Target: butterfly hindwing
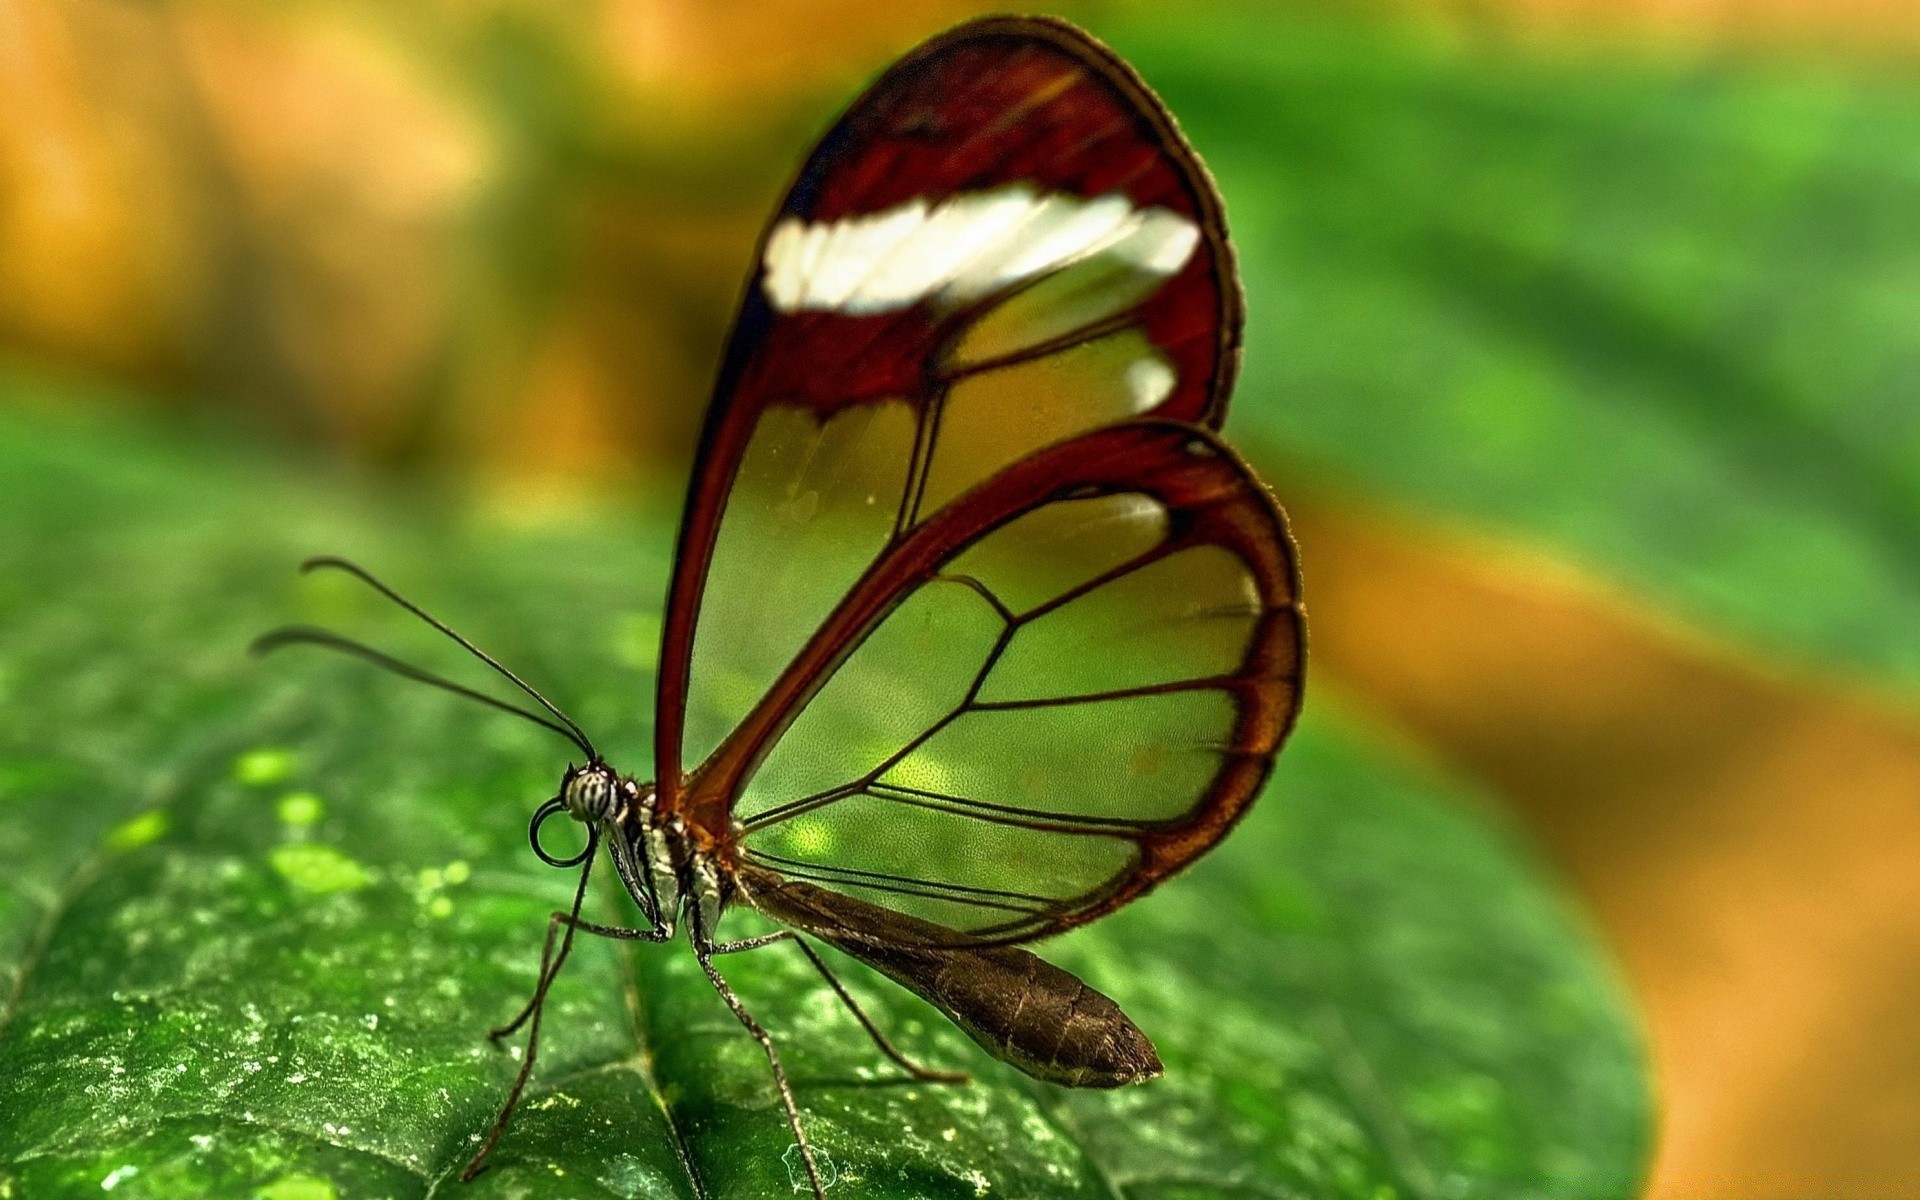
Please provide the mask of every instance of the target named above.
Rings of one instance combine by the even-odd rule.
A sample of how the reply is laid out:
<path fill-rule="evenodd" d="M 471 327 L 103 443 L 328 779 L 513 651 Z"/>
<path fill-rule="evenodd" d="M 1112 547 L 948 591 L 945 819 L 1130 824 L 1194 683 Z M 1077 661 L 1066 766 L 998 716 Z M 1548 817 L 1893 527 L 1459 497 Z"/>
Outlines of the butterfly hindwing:
<path fill-rule="evenodd" d="M 1298 706 L 1303 633 L 1289 544 L 1276 507 L 1242 462 L 1204 429 L 1175 423 L 1133 422 L 1097 431 L 1030 455 L 917 527 L 849 592 L 768 695 L 694 778 L 692 802 L 725 803 L 737 822 L 744 861 L 906 913 L 962 944 L 1023 941 L 1053 933 L 1115 908 L 1210 848 L 1256 795 Z"/>

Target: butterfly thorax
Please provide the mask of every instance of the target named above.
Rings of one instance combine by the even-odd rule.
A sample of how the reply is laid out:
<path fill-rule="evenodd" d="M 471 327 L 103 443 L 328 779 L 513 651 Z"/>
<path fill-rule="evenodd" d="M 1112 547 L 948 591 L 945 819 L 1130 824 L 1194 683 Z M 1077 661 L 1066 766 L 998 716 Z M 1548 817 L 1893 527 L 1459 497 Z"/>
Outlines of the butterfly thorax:
<path fill-rule="evenodd" d="M 698 928 L 710 935 L 726 902 L 725 874 L 678 816 L 664 814 L 659 810 L 656 785 L 619 774 L 604 763 L 569 769 L 562 782 L 561 798 L 572 818 L 594 829 L 608 842 L 616 870 L 631 898 L 654 925 L 671 932 L 684 905 L 699 907 Z"/>

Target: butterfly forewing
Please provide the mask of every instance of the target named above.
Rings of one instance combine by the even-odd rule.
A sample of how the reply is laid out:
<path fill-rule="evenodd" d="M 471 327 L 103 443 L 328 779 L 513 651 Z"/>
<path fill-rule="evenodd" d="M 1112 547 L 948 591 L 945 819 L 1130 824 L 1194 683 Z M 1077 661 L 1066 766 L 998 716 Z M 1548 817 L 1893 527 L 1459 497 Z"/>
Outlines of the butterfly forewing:
<path fill-rule="evenodd" d="M 1044 936 L 1116 906 L 1205 851 L 1254 797 L 1297 706 L 1301 633 L 1291 561 L 1277 511 L 1241 463 L 1208 434 L 1189 426 L 1138 421 L 1086 435 L 1031 455 L 914 529 L 838 606 L 817 638 L 696 779 L 694 793 L 735 796 L 741 854 L 754 864 L 863 898 L 928 922 L 956 941 L 1012 941 Z"/>
<path fill-rule="evenodd" d="M 680 805 L 680 777 L 714 752 L 754 707 L 846 593 L 889 547 L 995 472 L 1060 439 L 1144 415 L 1218 425 L 1237 361 L 1241 303 L 1214 190 L 1164 111 L 1125 65 L 1072 28 L 1042 19 L 988 19 L 933 41 L 891 69 L 846 113 L 816 149 L 765 235 L 718 382 L 683 528 L 662 653 L 657 746 L 663 801 L 718 830 L 727 814 Z M 914 601 L 923 621 L 968 621 L 931 598 Z"/>

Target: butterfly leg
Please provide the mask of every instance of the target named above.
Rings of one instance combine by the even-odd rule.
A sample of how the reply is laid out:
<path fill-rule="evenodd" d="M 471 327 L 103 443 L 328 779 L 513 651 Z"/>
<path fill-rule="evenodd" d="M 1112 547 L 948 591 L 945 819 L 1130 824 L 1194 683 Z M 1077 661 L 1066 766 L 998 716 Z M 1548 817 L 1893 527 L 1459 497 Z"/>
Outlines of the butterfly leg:
<path fill-rule="evenodd" d="M 715 956 L 744 952 L 783 942 L 794 938 L 792 931 L 784 930 L 775 933 L 736 940 L 712 943 L 707 950 L 709 954 Z"/>
<path fill-rule="evenodd" d="M 629 927 L 603 925 L 585 921 L 570 913 L 555 910 L 551 915 L 541 962 L 540 981 L 533 996 L 516 1016 L 506 1024 L 489 1031 L 487 1036 L 496 1042 L 516 1031 L 531 1018 L 536 1008 L 543 1000 L 546 988 L 558 972 L 560 963 L 549 963 L 556 930 L 563 925 L 575 930 L 613 939 L 645 941 L 658 944 L 670 940 L 672 932 L 659 926 L 644 929 Z"/>
<path fill-rule="evenodd" d="M 532 998 L 514 1021 L 490 1034 L 495 1040 L 517 1028 L 524 1021 L 529 1021 L 527 1039 L 519 1070 L 502 1107 L 479 1148 L 461 1173 L 461 1180 L 468 1183 L 485 1169 L 490 1154 L 507 1127 L 523 1093 L 535 1061 L 546 996 L 571 950 L 575 928 L 570 921 L 565 923 L 566 933 L 561 939 L 557 953 L 553 951 L 553 935 L 563 922 L 550 919 L 538 980 Z M 577 914 L 583 901 L 591 868 L 591 859 L 587 870 L 583 869 L 570 916 Z"/>
<path fill-rule="evenodd" d="M 794 942 L 838 996 L 848 1010 L 862 1026 L 876 1046 L 883 1054 L 916 1079 L 929 1082 L 964 1084 L 971 1082 L 971 1076 L 965 1072 L 937 1070 L 919 1064 L 897 1049 L 864 1011 L 841 981 L 816 951 L 802 939 L 795 935 Z"/>
<path fill-rule="evenodd" d="M 709 951 L 714 955 L 735 953 L 788 941 L 796 945 L 863 1028 L 880 1051 L 916 1079 L 924 1081 L 962 1084 L 971 1082 L 971 1076 L 964 1072 L 944 1071 L 926 1067 L 914 1061 L 897 1049 L 864 1010 L 837 976 L 815 950 L 792 930 L 734 941 L 715 943 Z"/>
<path fill-rule="evenodd" d="M 602 925 L 578 919 L 576 906 L 574 913 L 554 911 L 550 919 L 538 982 L 533 995 L 520 1013 L 510 1023 L 489 1032 L 489 1037 L 496 1041 L 512 1033 L 530 1020 L 531 1024 L 520 1068 L 507 1099 L 480 1149 L 462 1173 L 462 1181 L 469 1181 L 482 1171 L 493 1148 L 509 1123 L 528 1081 L 537 1054 L 540 1024 L 548 991 L 558 974 L 570 950 L 574 932 L 579 931 L 616 939 L 662 943 L 671 937 L 670 931 L 658 926 L 648 929 Z M 564 926 L 567 931 L 558 953 L 549 964 L 556 930 Z"/>
<path fill-rule="evenodd" d="M 542 1001 L 555 969 L 552 959 L 556 934 L 562 925 L 565 914 L 556 910 L 550 916 L 541 955 L 536 987 L 529 999 L 517 1015 L 508 1022 L 489 1030 L 486 1036 L 492 1041 L 497 1042 L 515 1032 L 530 1019 Z"/>
<path fill-rule="evenodd" d="M 461 1173 L 462 1182 L 471 1181 L 485 1169 L 490 1154 L 508 1126 L 526 1087 L 537 1055 L 541 1024 L 547 995 L 571 951 L 577 930 L 597 935 L 660 942 L 671 934 L 658 924 L 651 931 L 600 925 L 579 919 L 591 874 L 595 835 L 590 835 L 586 866 L 582 871 L 569 912 L 555 912 L 549 921 L 536 988 L 527 1005 L 513 1021 L 489 1034 L 496 1040 L 527 1024 L 529 1030 L 520 1066 L 505 1102 L 480 1147 Z M 554 947 L 555 932 L 565 926 L 556 951 Z"/>
<path fill-rule="evenodd" d="M 791 1131 L 799 1148 L 807 1176 L 816 1200 L 825 1200 L 825 1191 L 811 1145 L 804 1132 L 795 1099 L 772 1038 L 751 1015 L 712 963 L 712 955 L 723 946 L 738 947 L 739 943 L 704 944 L 697 938 L 695 944 L 696 957 L 711 983 L 742 1025 L 761 1046 L 771 1067 L 778 1093 Z M 759 938 L 746 940 L 767 944 Z M 767 940 L 781 940 L 776 937 Z"/>

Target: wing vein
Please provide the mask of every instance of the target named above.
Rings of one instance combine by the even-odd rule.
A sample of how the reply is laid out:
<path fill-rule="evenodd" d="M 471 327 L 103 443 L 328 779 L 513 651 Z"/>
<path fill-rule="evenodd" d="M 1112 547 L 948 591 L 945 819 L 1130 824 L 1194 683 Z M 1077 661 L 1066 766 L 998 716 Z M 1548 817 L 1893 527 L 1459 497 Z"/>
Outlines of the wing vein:
<path fill-rule="evenodd" d="M 866 888 L 872 890 L 1000 910 L 1030 916 L 1041 916 L 1055 909 L 1059 903 L 1058 899 L 1003 890 L 973 887 L 925 879 L 796 860 L 749 849 L 748 856 L 789 876 L 814 882 Z"/>
<path fill-rule="evenodd" d="M 1099 692 L 1064 696 L 995 701 L 976 701 L 968 705 L 969 710 L 977 712 L 1012 711 L 1086 704 L 1203 690 L 1231 690 L 1248 682 L 1247 677 L 1239 675 L 1220 675 L 1194 679 L 1178 680 Z"/>
<path fill-rule="evenodd" d="M 869 786 L 864 794 L 887 800 L 1042 832 L 1110 836 L 1113 829 L 1139 829 L 1156 823 L 1122 818 L 1089 816 L 1055 811 L 1029 809 L 960 797 L 897 784 L 881 782 Z M 892 794 L 875 794 L 874 788 Z M 1016 818 L 1031 817 L 1031 821 Z"/>

